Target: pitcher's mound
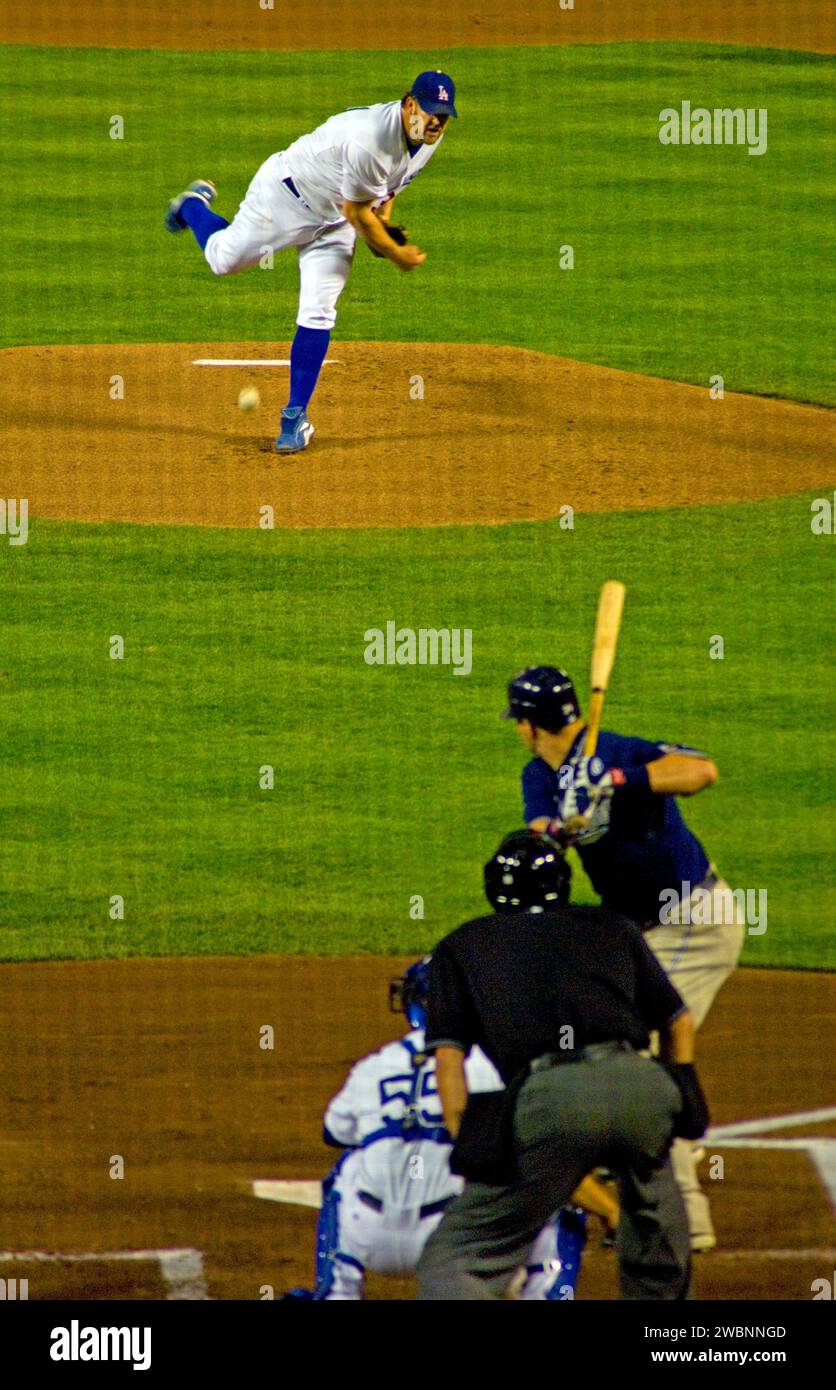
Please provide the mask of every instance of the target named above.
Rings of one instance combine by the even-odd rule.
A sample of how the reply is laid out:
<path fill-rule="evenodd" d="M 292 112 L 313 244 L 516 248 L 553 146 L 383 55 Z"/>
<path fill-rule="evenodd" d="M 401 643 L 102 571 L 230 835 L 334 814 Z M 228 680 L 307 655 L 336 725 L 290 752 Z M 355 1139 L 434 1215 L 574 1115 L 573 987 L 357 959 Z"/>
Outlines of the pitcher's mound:
<path fill-rule="evenodd" d="M 276 527 L 363 527 L 503 522 L 556 516 L 565 505 L 582 512 L 743 500 L 827 485 L 834 433 L 834 414 L 824 409 L 729 393 L 721 400 L 710 400 L 708 389 L 624 373 L 515 348 L 429 344 L 345 343 L 333 343 L 310 413 L 317 434 L 307 452 L 279 457 L 272 446 L 289 379 L 287 366 L 197 366 L 196 359 L 286 359 L 287 344 L 120 345 L 29 347 L 4 351 L 0 397 L 7 426 L 3 494 L 28 498 L 30 516 L 256 527 L 266 504 L 273 508 Z M 263 404 L 250 415 L 236 407 L 240 388 L 257 383 Z"/>

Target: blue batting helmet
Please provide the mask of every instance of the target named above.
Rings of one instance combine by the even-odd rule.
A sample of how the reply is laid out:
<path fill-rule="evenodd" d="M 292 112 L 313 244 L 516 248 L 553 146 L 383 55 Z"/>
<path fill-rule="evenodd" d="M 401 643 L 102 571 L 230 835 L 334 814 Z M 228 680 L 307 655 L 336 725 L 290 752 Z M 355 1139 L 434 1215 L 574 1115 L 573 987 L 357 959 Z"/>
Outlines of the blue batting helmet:
<path fill-rule="evenodd" d="M 409 967 L 401 978 L 390 981 L 389 998 L 391 1011 L 404 1013 L 412 1029 L 424 1029 L 426 1025 L 426 1005 L 429 989 L 429 972 L 431 956 L 427 955 Z"/>
<path fill-rule="evenodd" d="M 501 717 L 516 720 L 527 719 L 538 727 L 551 732 L 557 732 L 580 717 L 580 709 L 572 680 L 564 670 L 549 666 L 528 667 L 513 677 L 508 686 L 508 707 Z"/>

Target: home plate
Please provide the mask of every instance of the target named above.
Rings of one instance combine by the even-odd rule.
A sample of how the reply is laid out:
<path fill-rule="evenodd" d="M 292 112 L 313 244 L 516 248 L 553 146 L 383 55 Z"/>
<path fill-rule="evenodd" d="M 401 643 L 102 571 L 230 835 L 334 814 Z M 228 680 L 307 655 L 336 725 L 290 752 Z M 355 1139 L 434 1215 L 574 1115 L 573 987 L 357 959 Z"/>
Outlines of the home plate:
<path fill-rule="evenodd" d="M 321 1205 L 321 1185 L 320 1181 L 296 1180 L 254 1180 L 252 1185 L 254 1196 L 269 1200 L 319 1209 Z"/>

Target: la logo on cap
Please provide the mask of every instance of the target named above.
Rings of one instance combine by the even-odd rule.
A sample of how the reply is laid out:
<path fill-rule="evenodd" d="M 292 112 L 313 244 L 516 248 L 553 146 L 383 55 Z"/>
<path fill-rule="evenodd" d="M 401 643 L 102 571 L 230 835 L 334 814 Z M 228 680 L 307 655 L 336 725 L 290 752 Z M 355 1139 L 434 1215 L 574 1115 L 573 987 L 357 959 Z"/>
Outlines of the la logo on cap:
<path fill-rule="evenodd" d="M 441 101 L 449 101 L 449 95 L 446 89 L 443 85 L 440 85 L 438 89 L 438 99 Z"/>

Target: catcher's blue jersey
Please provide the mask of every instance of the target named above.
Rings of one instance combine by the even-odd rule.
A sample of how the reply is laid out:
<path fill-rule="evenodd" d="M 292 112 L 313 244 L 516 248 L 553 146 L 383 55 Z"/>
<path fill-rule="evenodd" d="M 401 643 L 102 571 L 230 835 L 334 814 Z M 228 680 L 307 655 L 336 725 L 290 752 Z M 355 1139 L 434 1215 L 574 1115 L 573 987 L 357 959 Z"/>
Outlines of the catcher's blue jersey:
<path fill-rule="evenodd" d="M 576 846 L 585 869 L 604 906 L 625 915 L 642 926 L 658 920 L 664 891 L 674 889 L 680 895 L 684 882 L 696 887 L 706 876 L 710 864 L 701 843 L 685 824 L 674 796 L 631 790 L 629 794 L 616 793 L 609 803 L 609 822 L 600 838 Z M 682 752 L 703 757 L 697 750 L 679 745 L 652 742 L 601 731 L 596 751 L 606 767 L 627 769 L 645 765 L 671 752 Z M 525 822 L 558 814 L 561 769 L 554 770 L 541 758 L 534 758 L 525 766 L 522 776 Z M 567 764 L 581 756 L 583 732 L 567 757 Z"/>

